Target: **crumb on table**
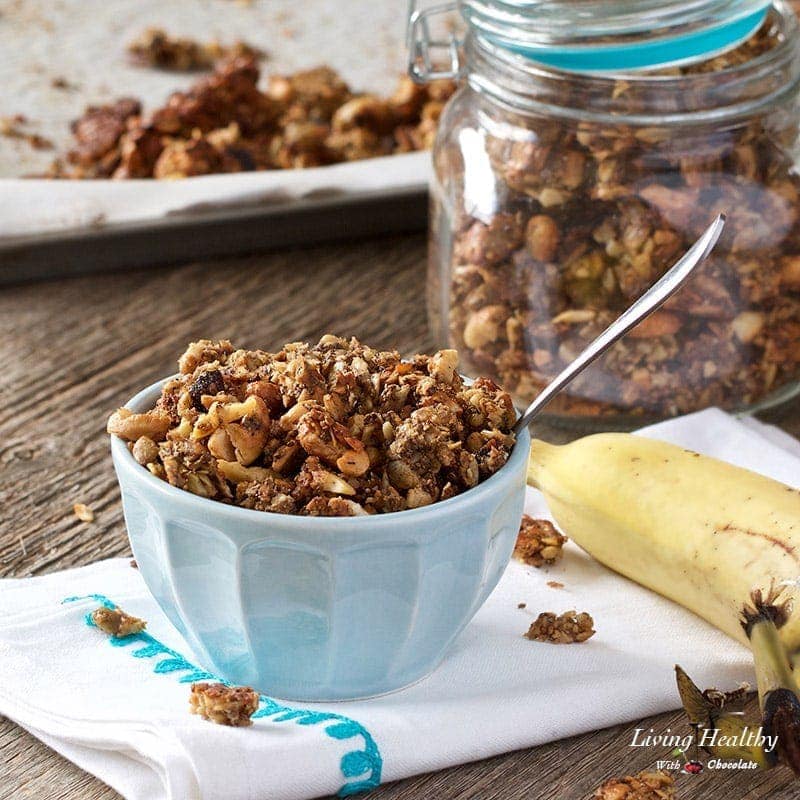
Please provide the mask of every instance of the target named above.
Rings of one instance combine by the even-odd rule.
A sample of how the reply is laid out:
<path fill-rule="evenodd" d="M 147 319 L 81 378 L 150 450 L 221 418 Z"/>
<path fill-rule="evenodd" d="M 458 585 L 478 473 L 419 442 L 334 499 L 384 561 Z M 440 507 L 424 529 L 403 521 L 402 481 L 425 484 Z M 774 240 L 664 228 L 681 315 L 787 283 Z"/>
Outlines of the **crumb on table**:
<path fill-rule="evenodd" d="M 190 701 L 190 712 L 218 724 L 235 727 L 244 727 L 252 724 L 251 717 L 258 707 L 259 701 L 259 694 L 251 688 L 238 686 L 230 687 L 220 683 L 196 683 L 191 686 Z"/>
<path fill-rule="evenodd" d="M 91 618 L 96 627 L 115 638 L 122 638 L 142 632 L 146 626 L 146 621 L 128 614 L 119 607 L 110 608 L 103 606 L 91 613 Z"/>
<path fill-rule="evenodd" d="M 519 602 L 517 606 L 518 609 L 525 609 L 527 605 L 525 602 Z"/>
<path fill-rule="evenodd" d="M 554 589 L 560 589 L 564 588 L 564 584 L 560 582 L 550 580 L 552 581 L 547 581 L 547 586 Z"/>
<path fill-rule="evenodd" d="M 525 513 L 522 519 L 514 551 L 514 558 L 526 564 L 537 568 L 547 564 L 552 564 L 562 556 L 562 550 L 567 538 L 558 532 L 552 523 L 544 519 L 536 519 Z"/>
<path fill-rule="evenodd" d="M 578 643 L 586 641 L 595 634 L 593 618 L 586 612 L 577 613 L 573 609 L 558 616 L 552 612 L 542 612 L 532 624 L 524 636 L 531 640 L 561 644 L 562 643 Z"/>
<path fill-rule="evenodd" d="M 610 779 L 597 788 L 593 796 L 595 800 L 674 800 L 675 796 L 674 778 L 668 772 L 660 771 L 643 771 L 634 776 L 629 775 Z"/>
<path fill-rule="evenodd" d="M 93 510 L 85 504 L 81 503 L 77 503 L 73 505 L 73 510 L 74 514 L 80 521 L 88 523 L 93 522 L 95 518 Z"/>

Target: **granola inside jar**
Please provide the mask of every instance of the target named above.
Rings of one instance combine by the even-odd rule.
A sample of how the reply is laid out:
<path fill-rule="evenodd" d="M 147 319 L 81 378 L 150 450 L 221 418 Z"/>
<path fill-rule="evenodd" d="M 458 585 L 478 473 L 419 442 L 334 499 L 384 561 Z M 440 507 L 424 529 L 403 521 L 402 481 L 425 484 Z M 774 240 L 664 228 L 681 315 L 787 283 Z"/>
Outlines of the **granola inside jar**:
<path fill-rule="evenodd" d="M 785 5 L 707 0 L 698 4 L 606 1 L 512 4 L 491 0 L 460 0 L 467 31 L 459 54 L 463 84 L 444 110 L 434 151 L 429 279 L 429 312 L 439 346 L 458 348 L 466 374 L 489 375 L 524 405 L 675 262 L 718 212 L 728 215 L 724 236 L 696 278 L 582 374 L 550 406 L 551 414 L 598 418 L 667 417 L 714 405 L 729 409 L 763 408 L 791 397 L 800 389 L 800 182 L 796 170 L 800 73 L 800 37 L 796 17 Z"/>

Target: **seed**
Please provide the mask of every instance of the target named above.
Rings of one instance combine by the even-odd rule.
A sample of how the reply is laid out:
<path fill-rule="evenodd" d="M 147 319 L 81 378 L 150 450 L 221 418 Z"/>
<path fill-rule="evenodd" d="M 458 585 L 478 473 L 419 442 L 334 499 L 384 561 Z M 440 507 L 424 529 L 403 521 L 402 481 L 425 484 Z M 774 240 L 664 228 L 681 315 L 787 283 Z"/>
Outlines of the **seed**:
<path fill-rule="evenodd" d="M 367 451 L 363 450 L 347 450 L 337 461 L 337 466 L 342 473 L 349 476 L 359 476 L 364 474 L 369 468 L 370 463 Z"/>

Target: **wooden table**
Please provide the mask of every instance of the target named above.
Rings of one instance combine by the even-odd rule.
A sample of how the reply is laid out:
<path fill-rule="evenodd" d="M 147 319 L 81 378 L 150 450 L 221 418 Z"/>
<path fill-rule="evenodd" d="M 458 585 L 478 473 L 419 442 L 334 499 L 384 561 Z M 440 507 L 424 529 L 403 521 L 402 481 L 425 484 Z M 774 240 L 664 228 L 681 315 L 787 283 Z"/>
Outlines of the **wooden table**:
<path fill-rule="evenodd" d="M 228 337 L 244 346 L 272 346 L 290 340 L 314 339 L 326 332 L 354 335 L 375 346 L 393 346 L 405 352 L 431 349 L 421 291 L 425 278 L 425 243 L 421 235 L 299 250 L 230 261 L 57 281 L 0 289 L 0 575 L 18 578 L 130 553 L 104 427 L 107 414 L 143 386 L 174 370 L 175 359 L 189 340 L 202 337 Z M 650 767 L 654 752 L 628 748 L 634 727 L 689 731 L 682 714 L 673 713 L 385 786 L 370 795 L 377 800 L 417 800 L 463 798 L 491 800 L 575 800 L 586 797 L 609 776 Z M 73 766 L 7 720 L 0 718 L 0 800 L 13 798 L 107 800 L 118 796 L 109 788 Z M 786 768 L 762 774 L 716 772 L 678 778 L 678 797 L 687 799 L 796 798 L 800 789 Z M 771 418 L 796 434 L 800 433 L 799 403 Z M 97 514 L 94 524 L 79 523 L 71 511 L 75 502 L 87 503 Z M 539 426 L 538 435 L 563 440 L 567 434 Z"/>

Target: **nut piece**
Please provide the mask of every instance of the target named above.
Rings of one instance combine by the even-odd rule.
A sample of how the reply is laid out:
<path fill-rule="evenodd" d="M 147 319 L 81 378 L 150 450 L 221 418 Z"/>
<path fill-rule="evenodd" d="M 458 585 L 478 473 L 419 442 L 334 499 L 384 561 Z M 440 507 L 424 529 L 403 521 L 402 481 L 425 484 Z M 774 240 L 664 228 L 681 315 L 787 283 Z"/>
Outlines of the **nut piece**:
<path fill-rule="evenodd" d="M 736 316 L 732 323 L 732 328 L 737 339 L 741 342 L 746 344 L 752 342 L 760 333 L 765 323 L 765 314 L 753 311 L 743 311 Z"/>
<path fill-rule="evenodd" d="M 235 727 L 246 727 L 252 724 L 251 716 L 257 710 L 259 703 L 259 696 L 257 692 L 249 687 L 238 686 L 232 687 L 219 683 L 196 683 L 191 685 L 191 691 L 189 700 L 191 713 L 199 715 L 203 718 L 217 724 Z"/>
<path fill-rule="evenodd" d="M 134 413 L 125 408 L 120 408 L 111 415 L 107 423 L 107 432 L 129 441 L 134 442 L 144 435 L 154 441 L 162 441 L 171 426 L 171 421 L 169 415 L 157 409 L 142 413 Z"/>
<path fill-rule="evenodd" d="M 548 215 L 539 214 L 531 217 L 526 226 L 525 236 L 528 249 L 533 258 L 539 261 L 548 262 L 553 260 L 556 254 L 560 238 L 559 228 L 553 218 Z"/>
<path fill-rule="evenodd" d="M 452 383 L 456 374 L 459 359 L 457 351 L 452 349 L 446 349 L 437 352 L 431 357 L 429 365 L 429 374 L 436 380 L 448 384 Z"/>
<path fill-rule="evenodd" d="M 595 800 L 672 800 L 676 797 L 674 778 L 668 773 L 664 771 L 643 771 L 634 776 L 625 776 L 611 779 L 602 784 L 595 792 L 593 796 Z"/>
<path fill-rule="evenodd" d="M 363 448 L 345 451 L 343 455 L 337 459 L 336 464 L 339 470 L 346 475 L 356 477 L 362 475 L 369 469 L 370 463 L 368 453 Z"/>
<path fill-rule="evenodd" d="M 657 310 L 643 320 L 629 332 L 629 336 L 634 339 L 649 339 L 676 333 L 680 330 L 682 323 L 680 317 L 676 314 L 661 310 Z"/>
<path fill-rule="evenodd" d="M 782 258 L 780 276 L 782 285 L 788 289 L 794 291 L 800 291 L 800 255 L 790 255 Z"/>
<path fill-rule="evenodd" d="M 82 503 L 73 504 L 73 511 L 75 515 L 80 521 L 88 523 L 93 522 L 95 518 L 94 513 L 90 507 Z"/>
<path fill-rule="evenodd" d="M 595 634 L 593 618 L 585 611 L 577 615 L 574 609 L 557 616 L 552 612 L 544 612 L 540 614 L 524 635 L 527 639 L 558 644 L 579 643 L 586 641 Z"/>
<path fill-rule="evenodd" d="M 514 558 L 524 563 L 538 568 L 546 564 L 552 564 L 562 557 L 562 548 L 568 538 L 558 532 L 552 523 L 543 519 L 535 519 L 526 514 L 523 516 L 513 554 Z"/>
<path fill-rule="evenodd" d="M 239 462 L 234 460 L 228 461 L 219 459 L 217 462 L 217 469 L 225 478 L 235 484 L 244 483 L 252 481 L 263 481 L 271 477 L 270 470 L 262 467 L 244 466 Z"/>
<path fill-rule="evenodd" d="M 484 307 L 470 316 L 464 329 L 463 336 L 465 344 L 473 350 L 482 348 L 496 341 L 499 337 L 501 329 L 508 316 L 508 311 L 504 306 L 498 305 Z"/>
<path fill-rule="evenodd" d="M 148 464 L 157 462 L 158 456 L 158 445 L 149 436 L 140 436 L 134 443 L 131 451 L 135 459 L 140 465 L 145 466 Z"/>
<path fill-rule="evenodd" d="M 91 615 L 92 621 L 96 627 L 115 638 L 122 638 L 140 633 L 147 626 L 145 621 L 128 614 L 118 607 L 110 608 L 103 606 L 93 611 Z"/>

